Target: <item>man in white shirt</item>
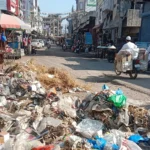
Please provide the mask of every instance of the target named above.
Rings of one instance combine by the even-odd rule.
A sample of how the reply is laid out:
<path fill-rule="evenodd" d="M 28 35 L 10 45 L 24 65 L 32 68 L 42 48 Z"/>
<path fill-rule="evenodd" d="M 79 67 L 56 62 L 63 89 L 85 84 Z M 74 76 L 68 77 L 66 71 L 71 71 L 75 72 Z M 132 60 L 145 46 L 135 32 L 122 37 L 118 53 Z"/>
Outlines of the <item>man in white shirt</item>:
<path fill-rule="evenodd" d="M 131 38 L 132 37 L 128 36 L 127 35 L 126 40 L 127 43 L 123 45 L 122 49 L 119 51 L 118 55 L 122 55 L 124 53 L 131 54 L 132 55 L 132 59 L 137 59 L 139 51 L 139 49 L 135 44 L 131 42 Z"/>
<path fill-rule="evenodd" d="M 149 46 L 146 52 L 146 55 L 148 55 L 148 61 L 150 61 L 150 46 Z"/>

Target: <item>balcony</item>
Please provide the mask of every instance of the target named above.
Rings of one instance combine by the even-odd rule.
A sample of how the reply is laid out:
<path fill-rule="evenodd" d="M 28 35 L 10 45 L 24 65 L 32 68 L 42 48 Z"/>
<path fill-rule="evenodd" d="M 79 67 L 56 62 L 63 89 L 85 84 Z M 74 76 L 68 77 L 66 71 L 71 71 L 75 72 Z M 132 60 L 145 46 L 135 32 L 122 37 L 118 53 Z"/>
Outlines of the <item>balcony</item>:
<path fill-rule="evenodd" d="M 140 27 L 141 25 L 140 11 L 140 10 L 133 9 L 129 9 L 127 13 L 127 22 L 126 27 Z"/>

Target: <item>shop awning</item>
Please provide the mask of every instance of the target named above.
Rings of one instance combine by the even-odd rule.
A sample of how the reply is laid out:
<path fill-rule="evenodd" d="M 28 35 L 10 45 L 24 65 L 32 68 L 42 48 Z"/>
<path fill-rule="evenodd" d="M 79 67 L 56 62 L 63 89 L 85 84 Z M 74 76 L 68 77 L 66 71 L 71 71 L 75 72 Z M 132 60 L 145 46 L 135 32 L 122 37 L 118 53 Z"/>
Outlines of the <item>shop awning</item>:
<path fill-rule="evenodd" d="M 16 16 L 12 16 L 18 21 L 16 22 L 19 22 L 21 29 L 26 30 L 31 30 L 31 26 L 27 24 L 23 21 L 17 17 Z"/>
<path fill-rule="evenodd" d="M 19 23 L 14 17 L 14 16 L 9 15 L 5 14 L 1 14 L 0 17 L 0 26 L 3 28 L 8 28 L 17 29 L 21 28 L 20 24 Z"/>

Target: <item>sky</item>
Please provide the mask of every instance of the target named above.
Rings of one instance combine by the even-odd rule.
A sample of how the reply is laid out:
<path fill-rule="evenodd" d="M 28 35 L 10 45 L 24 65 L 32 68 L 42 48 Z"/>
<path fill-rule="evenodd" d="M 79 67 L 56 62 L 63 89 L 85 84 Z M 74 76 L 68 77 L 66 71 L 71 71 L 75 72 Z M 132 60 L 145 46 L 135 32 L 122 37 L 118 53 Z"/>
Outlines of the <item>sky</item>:
<path fill-rule="evenodd" d="M 37 0 L 39 1 L 39 5 L 42 13 L 66 13 L 71 12 L 72 7 L 74 4 L 74 8 L 76 4 L 76 0 Z M 68 23 L 66 22 L 68 21 L 64 21 L 62 22 L 63 26 Z"/>
<path fill-rule="evenodd" d="M 39 2 L 40 7 L 41 11 L 45 12 L 46 13 L 63 13 L 70 12 L 72 8 L 73 4 L 75 7 L 75 0 L 38 0 Z"/>

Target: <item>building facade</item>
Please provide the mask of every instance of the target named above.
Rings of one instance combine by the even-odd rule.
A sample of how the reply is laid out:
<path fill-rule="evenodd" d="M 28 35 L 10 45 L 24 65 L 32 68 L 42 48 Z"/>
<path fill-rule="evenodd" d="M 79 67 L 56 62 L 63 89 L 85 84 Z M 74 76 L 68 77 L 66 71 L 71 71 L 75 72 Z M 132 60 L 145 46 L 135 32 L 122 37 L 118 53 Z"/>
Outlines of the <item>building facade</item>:
<path fill-rule="evenodd" d="M 44 27 L 46 36 L 60 36 L 62 33 L 62 28 L 61 24 L 62 18 L 58 15 L 51 14 L 53 15 L 48 15 L 48 16 L 43 18 Z"/>
<path fill-rule="evenodd" d="M 102 32 L 99 33 L 100 39 L 102 41 L 98 42 L 102 44 L 107 44 L 110 40 L 114 42 L 116 45 L 119 41 L 120 44 L 121 40 L 124 44 L 125 40 L 126 35 L 130 35 L 134 41 L 136 41 L 138 37 L 139 29 L 140 31 L 141 21 L 140 15 L 141 9 L 141 4 L 138 3 L 139 0 L 112 0 L 99 0 L 97 1 L 96 18 L 96 24 L 100 31 Z"/>
<path fill-rule="evenodd" d="M 22 0 L 23 6 L 23 12 L 24 20 L 23 18 L 24 22 L 25 22 L 29 24 L 31 23 L 31 11 L 32 7 L 31 9 L 32 4 L 30 0 Z"/>
<path fill-rule="evenodd" d="M 24 20 L 23 5 L 23 0 L 19 0 L 19 6 L 18 17 L 22 20 Z"/>
<path fill-rule="evenodd" d="M 92 19 L 92 23 L 94 18 L 95 20 L 96 14 L 95 15 L 96 9 L 96 0 L 92 0 L 92 3 L 91 0 L 76 0 L 76 12 L 74 16 L 73 17 L 73 29 L 76 33 L 77 32 L 82 29 L 86 26 L 90 26 L 90 29 L 92 25 L 93 27 L 93 22 L 91 26 L 90 24 L 90 20 Z"/>
<path fill-rule="evenodd" d="M 150 42 L 150 32 L 147 31 L 149 31 L 150 23 L 150 1 L 149 0 L 145 0 L 141 2 L 144 2 L 142 3 L 143 5 L 142 16 L 141 14 L 142 18 L 142 22 L 140 31 L 139 40 L 139 41 L 144 42 Z"/>

